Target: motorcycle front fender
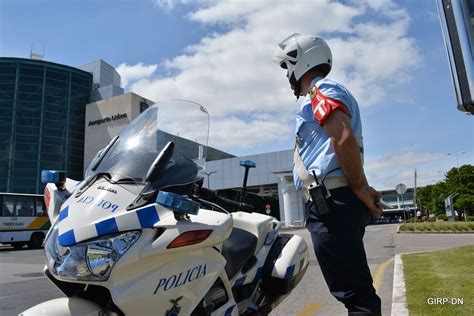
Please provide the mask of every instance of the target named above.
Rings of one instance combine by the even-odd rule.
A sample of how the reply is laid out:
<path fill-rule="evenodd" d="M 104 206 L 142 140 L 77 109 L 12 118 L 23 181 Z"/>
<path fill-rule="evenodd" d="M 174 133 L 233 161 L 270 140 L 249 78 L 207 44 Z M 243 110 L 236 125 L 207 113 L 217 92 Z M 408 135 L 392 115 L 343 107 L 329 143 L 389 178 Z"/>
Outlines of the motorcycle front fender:
<path fill-rule="evenodd" d="M 66 316 L 79 315 L 96 316 L 104 314 L 103 310 L 97 304 L 80 298 L 76 298 L 60 298 L 51 300 L 44 302 L 32 307 L 18 315 L 23 316 L 36 316 L 43 315 Z"/>

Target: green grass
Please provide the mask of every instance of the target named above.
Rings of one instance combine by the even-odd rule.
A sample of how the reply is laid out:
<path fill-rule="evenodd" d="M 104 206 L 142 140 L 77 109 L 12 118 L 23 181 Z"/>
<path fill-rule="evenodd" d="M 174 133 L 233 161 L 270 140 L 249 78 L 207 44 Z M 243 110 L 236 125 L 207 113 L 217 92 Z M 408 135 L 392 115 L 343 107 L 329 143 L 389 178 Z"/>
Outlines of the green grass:
<path fill-rule="evenodd" d="M 404 266 L 404 275 L 407 294 L 407 302 L 410 315 L 443 316 L 447 315 L 466 316 L 474 315 L 474 245 L 452 249 L 428 253 L 403 255 L 402 259 Z M 433 298 L 447 298 L 450 302 L 443 304 L 429 304 Z M 459 299 L 463 299 L 463 304 L 451 304 L 453 298 Z"/>
<path fill-rule="evenodd" d="M 428 222 L 408 223 L 402 224 L 399 231 L 407 231 L 414 232 L 416 226 L 416 231 L 423 232 L 474 232 L 474 222 L 454 222 L 445 221 L 441 222 Z"/>

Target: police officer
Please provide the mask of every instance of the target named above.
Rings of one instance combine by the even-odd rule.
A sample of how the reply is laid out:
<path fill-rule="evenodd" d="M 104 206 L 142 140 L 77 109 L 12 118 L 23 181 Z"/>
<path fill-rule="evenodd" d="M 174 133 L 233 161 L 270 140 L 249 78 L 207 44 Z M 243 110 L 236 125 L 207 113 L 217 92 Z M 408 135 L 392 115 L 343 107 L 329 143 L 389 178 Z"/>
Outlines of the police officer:
<path fill-rule="evenodd" d="M 380 204 L 380 193 L 368 185 L 363 168 L 363 149 L 361 121 L 358 104 L 353 95 L 342 84 L 326 77 L 332 68 L 332 57 L 330 49 L 323 39 L 310 35 L 302 35 L 295 33 L 280 43 L 275 50 L 274 62 L 287 70 L 287 76 L 296 97 L 305 96 L 296 115 L 296 134 L 295 163 L 293 173 L 296 187 L 306 193 L 307 226 L 312 238 L 315 253 L 327 284 L 333 296 L 344 304 L 350 315 L 381 315 L 381 302 L 374 289 L 363 243 L 363 236 L 371 215 L 380 215 L 382 210 Z"/>

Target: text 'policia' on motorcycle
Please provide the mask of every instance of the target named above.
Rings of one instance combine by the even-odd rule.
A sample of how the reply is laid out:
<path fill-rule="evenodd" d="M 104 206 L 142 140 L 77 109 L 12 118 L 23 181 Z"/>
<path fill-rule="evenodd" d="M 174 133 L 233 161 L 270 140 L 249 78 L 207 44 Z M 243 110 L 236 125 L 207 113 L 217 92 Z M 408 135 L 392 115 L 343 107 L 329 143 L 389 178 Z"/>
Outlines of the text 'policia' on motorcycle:
<path fill-rule="evenodd" d="M 207 265 L 203 264 L 189 269 L 185 272 L 187 273 L 181 272 L 178 274 L 174 274 L 167 278 L 160 279 L 154 293 L 155 295 L 161 289 L 167 291 L 172 288 L 180 287 L 188 282 L 191 282 L 202 277 L 206 275 L 206 266 Z M 182 278 L 183 274 L 185 276 Z"/>
<path fill-rule="evenodd" d="M 235 315 L 268 314 L 292 291 L 302 278 L 309 264 L 308 247 L 301 236 L 280 233 L 281 222 L 270 216 L 253 212 L 253 206 L 246 203 L 244 198 L 235 201 L 203 187 L 209 122 L 208 110 L 192 101 L 162 101 L 144 111 L 103 149 L 99 151 L 88 168 L 83 182 L 67 179 L 63 171 L 43 171 L 42 180 L 46 182 L 45 195 L 48 213 L 52 226 L 45 240 L 46 269 L 44 274 L 67 296 L 42 303 L 27 310 L 22 315 L 48 315 L 53 311 L 71 315 L 82 314 L 151 315 Z M 250 168 L 256 165 L 251 162 L 243 162 L 247 176 Z M 241 191 L 245 197 L 246 187 L 245 180 Z M 228 209 L 238 210 L 231 214 Z"/>
<path fill-rule="evenodd" d="M 88 204 L 92 204 L 95 206 L 101 207 L 102 208 L 106 210 L 111 209 L 111 212 L 115 212 L 119 206 L 117 204 L 113 204 L 110 202 L 103 199 L 102 199 L 96 203 L 94 203 L 95 199 L 93 196 L 85 196 L 78 199 L 76 203 Z"/>

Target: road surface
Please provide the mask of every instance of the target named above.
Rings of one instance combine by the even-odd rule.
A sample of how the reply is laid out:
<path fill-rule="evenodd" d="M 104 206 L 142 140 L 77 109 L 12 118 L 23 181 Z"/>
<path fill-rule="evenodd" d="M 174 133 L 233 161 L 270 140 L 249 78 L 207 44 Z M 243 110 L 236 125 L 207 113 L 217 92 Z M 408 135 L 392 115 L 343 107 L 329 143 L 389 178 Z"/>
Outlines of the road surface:
<path fill-rule="evenodd" d="M 474 234 L 396 234 L 397 224 L 367 226 L 365 237 L 364 238 L 369 265 L 374 279 L 374 284 L 382 300 L 382 309 L 383 315 L 390 315 L 391 307 L 393 272 L 393 259 L 395 254 L 408 252 L 427 251 L 457 247 L 463 245 L 474 244 Z M 26 249 L 18 250 L 1 246 L 0 251 L 0 315 L 4 316 L 17 314 L 30 307 L 46 300 L 63 296 L 43 275 L 42 271 L 44 263 L 43 250 L 32 250 Z M 331 296 L 324 281 L 314 254 L 309 234 L 304 228 L 288 232 L 301 235 L 306 241 L 310 247 L 310 264 L 304 277 L 296 289 L 272 312 L 271 316 L 296 315 L 300 316 L 315 315 L 346 315 L 345 307 Z"/>

